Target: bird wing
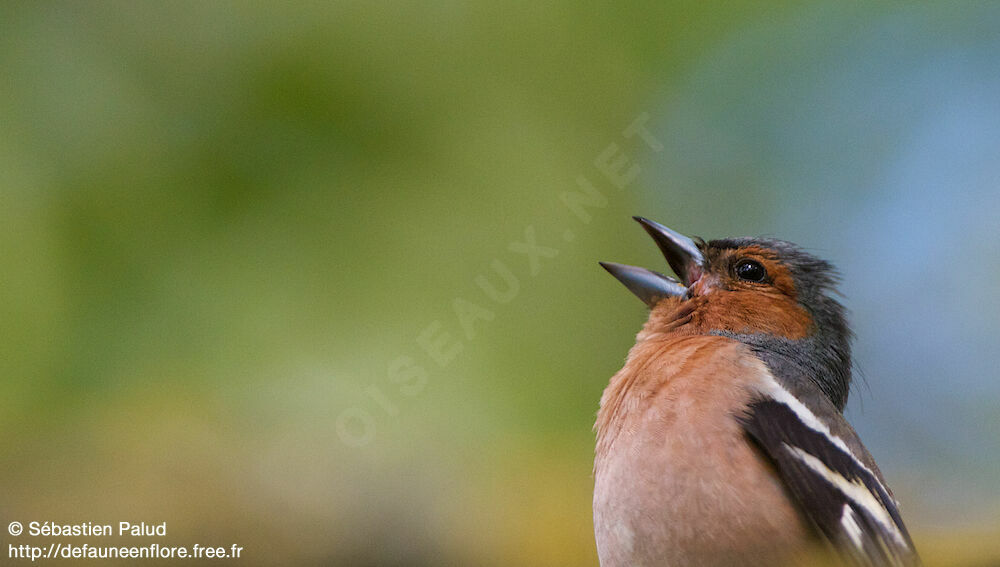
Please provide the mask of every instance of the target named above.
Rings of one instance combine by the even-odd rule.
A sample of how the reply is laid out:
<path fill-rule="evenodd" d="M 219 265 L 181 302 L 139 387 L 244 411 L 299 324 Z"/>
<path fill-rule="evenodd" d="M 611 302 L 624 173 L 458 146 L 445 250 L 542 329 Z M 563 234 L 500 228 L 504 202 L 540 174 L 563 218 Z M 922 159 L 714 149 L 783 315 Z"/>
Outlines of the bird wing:
<path fill-rule="evenodd" d="M 748 434 L 774 463 L 780 476 L 802 510 L 849 563 L 861 566 L 902 565 L 919 565 L 919 559 L 893 499 L 872 459 L 840 412 L 824 396 L 809 396 L 815 411 L 776 382 L 752 402 L 741 420 Z"/>

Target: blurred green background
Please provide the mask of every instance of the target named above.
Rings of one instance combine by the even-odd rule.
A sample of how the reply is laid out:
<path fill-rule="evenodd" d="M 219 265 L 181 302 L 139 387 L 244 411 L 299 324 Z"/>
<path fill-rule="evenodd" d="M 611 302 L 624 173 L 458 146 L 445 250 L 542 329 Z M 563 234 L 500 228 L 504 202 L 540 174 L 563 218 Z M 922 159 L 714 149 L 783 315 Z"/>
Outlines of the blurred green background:
<path fill-rule="evenodd" d="M 997 378 L 1000 260 L 1000 5 L 988 4 L 701 3 L 274 3 L 9 3 L 0 8 L 0 370 L 5 390 L 0 419 L 0 521 L 168 522 L 167 545 L 242 545 L 247 565 L 596 565 L 590 514 L 592 425 L 600 393 L 621 362 L 645 316 L 644 307 L 595 264 L 606 259 L 666 269 L 654 246 L 629 216 L 637 213 L 703 238 L 765 234 L 796 241 L 839 265 L 856 329 L 856 382 L 848 412 L 895 491 L 928 564 L 985 565 L 1000 563 L 1000 384 Z M 600 169 L 610 159 L 635 176 L 617 186 Z M 477 277 L 502 290 L 518 282 L 500 302 L 486 295 Z M 572 209 L 581 182 L 601 194 Z M 623 133 L 638 120 L 648 138 Z M 532 237 L 545 255 L 522 253 Z M 33 543 L 4 534 L 2 543 Z"/>

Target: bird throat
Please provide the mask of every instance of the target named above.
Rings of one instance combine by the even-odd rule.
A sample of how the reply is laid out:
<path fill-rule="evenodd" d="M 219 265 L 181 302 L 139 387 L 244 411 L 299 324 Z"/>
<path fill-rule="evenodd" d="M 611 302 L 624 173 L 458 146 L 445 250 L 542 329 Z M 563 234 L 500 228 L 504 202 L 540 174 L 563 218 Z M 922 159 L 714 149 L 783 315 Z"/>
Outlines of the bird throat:
<path fill-rule="evenodd" d="M 642 333 L 670 333 L 704 335 L 725 332 L 739 334 L 765 334 L 792 340 L 804 339 L 813 331 L 815 324 L 810 314 L 794 300 L 778 293 L 773 294 L 739 290 L 716 292 L 685 298 L 666 298 L 653 309 Z"/>

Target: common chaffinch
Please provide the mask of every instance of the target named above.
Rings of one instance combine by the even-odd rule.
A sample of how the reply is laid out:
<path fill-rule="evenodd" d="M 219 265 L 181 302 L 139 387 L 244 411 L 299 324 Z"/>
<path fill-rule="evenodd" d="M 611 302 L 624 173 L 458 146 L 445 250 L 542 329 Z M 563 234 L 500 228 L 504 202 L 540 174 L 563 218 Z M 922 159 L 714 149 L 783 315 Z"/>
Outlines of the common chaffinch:
<path fill-rule="evenodd" d="M 880 470 L 842 413 L 847 400 L 851 376 L 850 332 L 842 305 L 833 297 L 837 277 L 831 265 L 786 241 L 750 238 L 695 241 L 653 221 L 635 217 L 657 244 L 679 280 L 638 267 L 602 262 L 602 266 L 649 306 L 651 312 L 621 370 L 612 377 L 602 397 L 596 423 L 594 518 L 598 554 L 603 567 L 681 565 L 756 565 L 801 564 L 816 560 L 863 565 L 918 565 L 920 560 Z"/>

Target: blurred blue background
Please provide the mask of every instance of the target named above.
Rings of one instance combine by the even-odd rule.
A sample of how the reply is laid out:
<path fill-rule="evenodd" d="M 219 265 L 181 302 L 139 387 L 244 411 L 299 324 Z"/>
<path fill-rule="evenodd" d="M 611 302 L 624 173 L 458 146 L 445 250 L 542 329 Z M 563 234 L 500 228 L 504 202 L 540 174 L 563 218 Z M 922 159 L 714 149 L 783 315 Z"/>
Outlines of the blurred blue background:
<path fill-rule="evenodd" d="M 857 337 L 855 384 L 847 412 L 902 503 L 904 515 L 928 564 L 982 565 L 1000 562 L 1000 384 L 997 379 L 1000 185 L 1000 7 L 988 4 L 731 3 L 612 4 L 560 2 L 543 5 L 176 3 L 10 4 L 0 9 L 0 64 L 6 79 L 0 97 L 0 371 L 6 387 L 0 418 L 0 520 L 169 522 L 167 544 L 243 544 L 246 564 L 421 565 L 596 565 L 590 514 L 592 425 L 601 391 L 622 360 L 646 314 L 643 307 L 595 264 L 605 259 L 665 270 L 657 250 L 629 215 L 640 214 L 702 238 L 760 234 L 795 241 L 838 265 Z M 605 172 L 610 161 L 627 176 L 617 184 Z"/>

